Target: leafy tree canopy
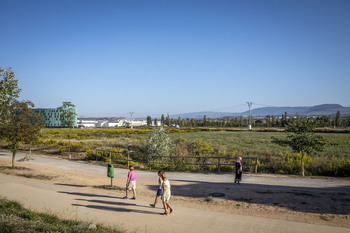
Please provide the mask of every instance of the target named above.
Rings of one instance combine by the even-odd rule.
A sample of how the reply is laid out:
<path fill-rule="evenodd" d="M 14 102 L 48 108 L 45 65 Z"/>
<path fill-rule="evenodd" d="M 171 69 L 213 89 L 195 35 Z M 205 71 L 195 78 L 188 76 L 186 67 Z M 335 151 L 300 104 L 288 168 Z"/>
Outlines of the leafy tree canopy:
<path fill-rule="evenodd" d="M 40 134 L 40 130 L 46 125 L 43 121 L 43 115 L 33 112 L 31 108 L 35 105 L 29 101 L 23 101 L 11 100 L 2 110 L 6 111 L 7 115 L 7 124 L 0 124 L 0 138 L 7 142 L 9 147 L 13 154 L 12 157 L 12 167 L 14 167 L 14 160 L 18 149 L 21 143 L 30 143 L 36 139 Z"/>
<path fill-rule="evenodd" d="M 15 78 L 15 77 L 14 73 L 11 68 L 4 68 L 0 67 L 0 78 L 1 76 L 0 83 L 0 103 L 2 104 L 10 99 L 13 99 L 18 98 L 21 91 L 22 90 L 18 88 L 18 80 L 13 79 Z"/>
<path fill-rule="evenodd" d="M 63 127 L 73 128 L 75 118 L 77 114 L 75 113 L 74 109 L 75 105 L 70 102 L 63 102 L 61 107 L 57 108 L 61 111 L 60 118 Z"/>
<path fill-rule="evenodd" d="M 294 123 L 288 124 L 285 131 L 287 135 L 287 139 L 282 139 L 271 137 L 273 142 L 282 146 L 287 146 L 291 147 L 294 152 L 298 153 L 300 152 L 310 154 L 316 151 L 322 151 L 327 143 L 326 139 L 319 135 L 317 135 L 313 132 L 315 128 L 315 123 L 310 121 L 302 121 L 304 122 Z"/>
<path fill-rule="evenodd" d="M 322 151 L 325 147 L 328 142 L 325 138 L 320 135 L 317 135 L 313 132 L 315 128 L 315 123 L 311 121 L 305 121 L 297 123 L 291 123 L 287 125 L 285 131 L 288 136 L 284 139 L 280 139 L 272 136 L 272 142 L 282 146 L 289 146 L 295 152 L 301 154 L 302 158 L 301 163 L 303 177 L 304 175 L 304 162 L 303 158 L 305 154 L 309 155 L 316 151 Z"/>
<path fill-rule="evenodd" d="M 8 115 L 8 107 L 10 104 L 11 100 L 18 98 L 21 91 L 22 90 L 18 88 L 18 80 L 13 79 L 15 78 L 15 77 L 14 73 L 11 68 L 4 68 L 0 67 L 0 125 L 3 125 L 8 123 L 9 116 Z"/>

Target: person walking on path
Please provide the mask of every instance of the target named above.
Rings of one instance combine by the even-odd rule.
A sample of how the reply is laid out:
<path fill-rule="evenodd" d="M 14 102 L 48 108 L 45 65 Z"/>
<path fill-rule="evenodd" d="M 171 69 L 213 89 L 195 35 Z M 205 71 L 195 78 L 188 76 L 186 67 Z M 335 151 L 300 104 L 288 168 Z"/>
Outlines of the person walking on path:
<path fill-rule="evenodd" d="M 239 185 L 242 178 L 242 165 L 241 160 L 242 162 L 242 157 L 238 157 L 238 158 L 235 164 L 236 166 L 235 181 L 236 184 L 237 182 Z"/>
<path fill-rule="evenodd" d="M 161 170 L 159 170 L 158 173 L 158 184 L 157 191 L 155 199 L 154 204 L 150 204 L 151 207 L 155 207 L 158 199 L 158 197 L 162 197 L 162 181 L 163 181 L 161 177 L 164 172 Z"/>
<path fill-rule="evenodd" d="M 170 210 L 169 214 L 171 214 L 173 212 L 173 208 L 171 206 L 169 202 L 171 195 L 171 188 L 169 180 L 166 178 L 166 174 L 164 172 L 161 177 L 162 177 L 162 195 L 163 205 L 165 212 L 161 215 L 168 215 L 168 208 L 170 208 Z"/>
<path fill-rule="evenodd" d="M 130 166 L 130 170 L 127 177 L 126 188 L 126 196 L 122 199 L 128 199 L 128 194 L 129 190 L 132 190 L 133 192 L 133 197 L 131 199 L 135 200 L 136 198 L 136 185 L 135 174 L 134 167 L 132 166 Z"/>

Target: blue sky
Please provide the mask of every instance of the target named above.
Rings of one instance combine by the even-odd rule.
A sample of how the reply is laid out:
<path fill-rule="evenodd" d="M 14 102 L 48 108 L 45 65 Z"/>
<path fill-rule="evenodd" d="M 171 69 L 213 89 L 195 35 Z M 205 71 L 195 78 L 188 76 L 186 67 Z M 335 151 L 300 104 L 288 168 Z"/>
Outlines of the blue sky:
<path fill-rule="evenodd" d="M 129 112 L 135 112 L 134 117 L 152 115 L 171 114 L 206 111 L 242 112 L 248 110 L 247 101 L 254 102 L 253 108 L 268 106 L 310 106 L 327 103 L 336 103 L 348 107 L 350 102 L 350 0 L 217 0 L 192 0 L 160 1 L 131 0 L 127 1 L 109 0 L 31 0 L 0 0 L 1 10 L 0 67 L 12 67 L 22 89 L 21 99 L 30 100 L 38 107 L 59 107 L 63 101 L 71 101 L 78 108 L 78 116 L 103 116 L 130 117 Z"/>

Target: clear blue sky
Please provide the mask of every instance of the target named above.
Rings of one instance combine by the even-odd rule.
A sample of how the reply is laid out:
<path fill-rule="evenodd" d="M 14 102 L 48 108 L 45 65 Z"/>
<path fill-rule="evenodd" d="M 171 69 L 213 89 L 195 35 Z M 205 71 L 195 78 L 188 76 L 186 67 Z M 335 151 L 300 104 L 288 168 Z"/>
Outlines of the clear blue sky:
<path fill-rule="evenodd" d="M 21 99 L 30 100 L 38 107 L 58 107 L 64 101 L 70 101 L 77 106 L 79 116 L 130 116 L 128 112 L 135 112 L 134 117 L 140 116 L 209 111 L 239 112 L 248 110 L 247 101 L 254 102 L 253 108 L 265 106 L 310 106 L 327 103 L 335 103 L 350 107 L 350 0 L 175 0 L 171 1 L 119 0 L 0 0 L 1 33 L 0 42 L 0 67 L 12 67 L 22 89 Z"/>

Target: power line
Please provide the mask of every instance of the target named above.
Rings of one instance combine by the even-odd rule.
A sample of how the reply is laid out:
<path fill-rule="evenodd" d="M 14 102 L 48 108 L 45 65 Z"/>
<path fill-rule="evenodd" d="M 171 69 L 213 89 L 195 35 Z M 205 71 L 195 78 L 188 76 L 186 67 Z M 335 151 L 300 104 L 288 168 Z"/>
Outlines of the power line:
<path fill-rule="evenodd" d="M 270 105 L 257 103 L 254 103 L 254 105 L 265 107 L 278 107 L 276 106 Z"/>

